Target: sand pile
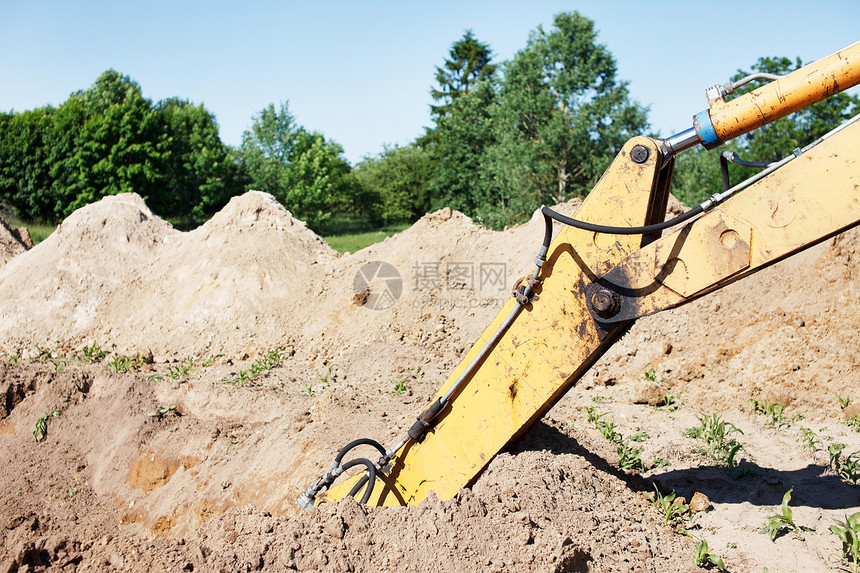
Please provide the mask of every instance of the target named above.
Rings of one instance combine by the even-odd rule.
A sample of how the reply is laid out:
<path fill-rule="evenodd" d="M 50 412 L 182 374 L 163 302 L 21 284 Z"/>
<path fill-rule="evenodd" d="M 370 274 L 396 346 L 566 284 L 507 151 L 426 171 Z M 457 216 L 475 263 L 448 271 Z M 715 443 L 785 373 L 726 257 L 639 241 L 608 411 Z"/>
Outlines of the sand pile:
<path fill-rule="evenodd" d="M 218 215 L 196 230 L 183 234 L 152 214 L 138 195 L 130 194 L 109 197 L 75 212 L 44 242 L 0 271 L 0 289 L 11 294 L 0 302 L 0 338 L 5 349 L 24 348 L 35 343 L 43 347 L 73 349 L 94 343 L 123 354 L 150 351 L 159 359 L 219 352 L 237 354 L 279 345 L 290 324 L 284 317 L 297 313 L 310 267 L 338 256 L 327 245 L 268 195 L 251 192 L 232 200 Z"/>

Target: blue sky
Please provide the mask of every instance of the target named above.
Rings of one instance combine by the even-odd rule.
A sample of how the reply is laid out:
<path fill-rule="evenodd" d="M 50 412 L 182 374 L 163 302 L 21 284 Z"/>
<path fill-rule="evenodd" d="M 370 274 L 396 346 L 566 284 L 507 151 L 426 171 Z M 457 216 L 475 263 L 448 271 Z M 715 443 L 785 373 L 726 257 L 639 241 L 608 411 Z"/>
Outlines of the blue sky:
<path fill-rule="evenodd" d="M 430 124 L 429 104 L 436 66 L 442 65 L 450 47 L 468 29 L 493 49 L 497 63 L 511 58 L 526 45 L 529 32 L 541 25 L 548 29 L 557 12 L 576 10 L 595 21 L 601 40 L 615 56 L 620 77 L 628 81 L 632 98 L 650 107 L 650 124 L 664 136 L 690 127 L 692 115 L 706 107 L 704 88 L 725 81 L 739 68 L 748 69 L 761 55 L 800 57 L 806 61 L 816 60 L 860 39 L 860 0 L 724 2 L 560 1 L 413 1 L 245 2 L 154 0 L 144 3 L 115 0 L 86 1 L 0 0 L 0 109 L 21 111 L 64 101 L 71 92 L 89 87 L 102 71 L 112 68 L 138 81 L 146 97 L 155 100 L 175 96 L 203 105 L 218 118 L 222 140 L 237 146 L 255 114 L 270 103 L 287 102 L 300 124 L 342 144 L 351 163 L 380 152 L 385 144 L 408 144 Z"/>

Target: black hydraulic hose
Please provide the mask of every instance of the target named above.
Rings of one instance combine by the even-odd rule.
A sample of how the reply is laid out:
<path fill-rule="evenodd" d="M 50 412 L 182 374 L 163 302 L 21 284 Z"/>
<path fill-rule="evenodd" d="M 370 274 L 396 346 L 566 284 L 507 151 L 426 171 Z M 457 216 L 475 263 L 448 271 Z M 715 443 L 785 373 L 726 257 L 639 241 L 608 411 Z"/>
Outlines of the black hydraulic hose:
<path fill-rule="evenodd" d="M 343 471 L 360 464 L 367 466 L 367 473 L 353 487 L 349 493 L 350 498 L 355 496 L 362 487 L 369 482 L 366 490 L 359 503 L 364 505 L 369 499 L 375 486 L 376 474 L 376 468 L 372 462 L 365 458 L 357 458 L 347 462 L 341 466 L 341 470 Z M 386 450 L 380 443 L 372 439 L 366 438 L 360 438 L 349 443 L 341 449 L 334 459 L 334 465 L 338 466 L 347 453 L 356 447 L 366 445 L 374 447 L 382 456 L 386 456 Z"/>
<path fill-rule="evenodd" d="M 367 474 L 353 487 L 349 493 L 352 498 L 361 488 L 368 479 L 369 483 L 364 494 L 359 502 L 361 505 L 366 504 L 370 497 L 374 487 L 376 478 L 376 469 L 373 462 L 365 458 L 357 458 L 345 463 L 342 467 L 344 471 L 357 465 L 364 465 L 367 469 Z"/>
<path fill-rule="evenodd" d="M 542 212 L 544 216 L 573 227 L 589 231 L 607 234 L 626 235 L 647 234 L 665 230 L 690 219 L 704 212 L 704 205 L 702 204 L 682 214 L 664 222 L 650 225 L 630 227 L 621 227 L 600 225 L 577 220 L 558 213 L 547 207 L 542 207 Z M 551 225 L 548 225 L 544 240 L 544 246 L 548 248 L 551 237 Z"/>
<path fill-rule="evenodd" d="M 366 438 L 360 438 L 349 443 L 341 449 L 334 459 L 335 465 L 339 465 L 344 456 L 351 450 L 356 447 L 362 445 L 368 445 L 376 448 L 383 456 L 386 453 L 385 448 L 378 442 L 372 439 Z"/>

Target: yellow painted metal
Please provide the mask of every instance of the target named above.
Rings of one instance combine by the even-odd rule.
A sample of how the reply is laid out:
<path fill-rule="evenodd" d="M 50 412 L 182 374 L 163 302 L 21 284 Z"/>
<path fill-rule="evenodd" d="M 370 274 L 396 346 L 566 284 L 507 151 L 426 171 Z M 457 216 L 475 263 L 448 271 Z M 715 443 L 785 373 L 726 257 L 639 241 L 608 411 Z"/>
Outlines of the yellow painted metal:
<path fill-rule="evenodd" d="M 763 179 L 731 198 L 719 207 L 675 232 L 630 255 L 605 276 L 603 281 L 624 294 L 616 320 L 630 320 L 686 303 L 860 223 L 860 122 L 855 122 Z"/>
<path fill-rule="evenodd" d="M 835 53 L 742 96 L 726 101 L 721 98 L 712 100 L 710 112 L 711 122 L 718 137 L 725 142 L 860 83 L 860 41 Z"/>
<path fill-rule="evenodd" d="M 378 478 L 369 505 L 411 505 L 421 502 L 432 490 L 440 499 L 447 499 L 472 482 L 498 452 L 538 420 L 573 384 L 623 331 L 623 327 L 611 333 L 599 330 L 586 309 L 585 290 L 596 276 L 604 274 L 610 267 L 642 246 L 642 236 L 606 236 L 565 226 L 552 243 L 542 270 L 539 299 L 523 309 L 486 358 L 452 398 L 441 419 L 421 443 L 409 442 L 393 460 L 390 471 Z M 650 138 L 638 137 L 628 142 L 607 172 L 575 214 L 583 220 L 615 226 L 637 226 L 663 220 L 668 191 L 666 173 L 671 173 L 671 166 L 659 173 L 661 156 L 658 146 Z M 517 303 L 511 298 L 430 402 L 444 395 L 493 336 Z M 324 502 L 346 497 L 359 475 L 333 486 L 317 501 Z M 635 145 L 644 145 L 650 153 L 646 162 L 637 165 L 629 156 Z M 541 240 L 535 236 L 535 251 Z"/>

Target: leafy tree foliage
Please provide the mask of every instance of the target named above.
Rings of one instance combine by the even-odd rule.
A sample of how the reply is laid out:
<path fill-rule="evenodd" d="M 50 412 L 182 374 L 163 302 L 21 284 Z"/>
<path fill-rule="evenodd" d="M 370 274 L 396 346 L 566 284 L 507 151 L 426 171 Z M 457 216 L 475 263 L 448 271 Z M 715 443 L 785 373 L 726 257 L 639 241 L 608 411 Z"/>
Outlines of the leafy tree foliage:
<path fill-rule="evenodd" d="M 278 109 L 271 103 L 255 116 L 250 130 L 244 132 L 241 148 L 241 156 L 250 176 L 253 187 L 272 194 L 280 199 L 295 216 L 305 221 L 313 228 L 328 219 L 332 211 L 341 207 L 352 192 L 349 163 L 343 158 L 343 149 L 339 144 L 327 141 L 319 132 L 310 132 L 299 126 L 289 110 L 288 102 L 283 102 Z"/>
<path fill-rule="evenodd" d="M 707 151 L 703 148 L 698 147 L 678 155 L 676 159 L 672 191 L 676 198 L 686 205 L 692 207 L 697 205 L 722 189 L 719 155 L 723 150 L 719 148 Z"/>
<path fill-rule="evenodd" d="M 157 114 L 153 112 L 151 102 L 143 97 L 139 85 L 128 77 L 110 69 L 101 75 L 92 87 L 81 95 L 88 115 L 80 133 L 75 156 L 78 179 L 72 187 L 75 196 L 66 209 L 66 213 L 107 195 L 129 192 L 136 192 L 148 200 L 159 192 L 162 165 L 167 155 L 168 135 L 161 131 Z"/>
<path fill-rule="evenodd" d="M 235 191 L 243 189 L 247 181 L 247 176 L 235 153 L 221 143 L 216 118 L 201 105 L 195 106 L 189 102 L 174 97 L 158 102 L 156 109 L 164 133 L 169 134 L 161 179 L 161 192 L 152 198 L 149 206 L 160 214 L 177 217 L 183 215 L 198 221 L 220 209 Z"/>
<path fill-rule="evenodd" d="M 45 144 L 46 133 L 55 109 L 48 107 L 20 113 L 3 113 L 0 117 L 0 198 L 25 213 L 49 211 L 53 210 L 54 199 L 50 194 L 50 174 L 47 164 L 48 149 Z"/>
<path fill-rule="evenodd" d="M 291 161 L 297 133 L 300 129 L 289 109 L 288 103 L 284 102 L 276 111 L 275 104 L 270 104 L 256 115 L 249 130 L 243 134 L 240 151 L 254 187 L 282 198 L 286 194 L 288 169 Z"/>
<path fill-rule="evenodd" d="M 347 177 L 351 171 L 349 164 L 343 157 L 343 149 L 339 144 L 326 141 L 321 133 L 302 130 L 297 133 L 294 157 L 288 173 L 288 186 L 283 202 L 313 228 L 328 219 L 334 211 L 348 207 L 352 193 L 351 180 Z"/>
<path fill-rule="evenodd" d="M 0 114 L 0 198 L 10 203 L 23 218 L 31 220 L 57 221 L 75 209 L 109 194 L 135 192 L 143 196 L 157 213 L 167 216 L 186 216 L 198 220 L 222 206 L 230 196 L 244 190 L 244 166 L 220 140 L 214 117 L 203 108 L 173 98 L 156 104 L 143 97 L 139 84 L 112 69 L 101 74 L 92 87 L 74 93 L 57 108 L 47 107 L 21 113 Z"/>
<path fill-rule="evenodd" d="M 451 108 L 451 113 L 439 119 L 436 129 L 437 139 L 431 150 L 436 165 L 429 186 L 435 207 L 446 206 L 471 214 L 488 205 L 489 197 L 485 194 L 482 179 L 482 163 L 486 149 L 495 143 L 495 135 L 492 123 L 492 108 L 498 105 L 498 88 L 490 79 L 481 82 L 469 93 L 458 99 Z"/>
<path fill-rule="evenodd" d="M 432 201 L 429 189 L 429 183 L 433 168 L 431 156 L 427 151 L 416 145 L 401 147 L 386 147 L 383 152 L 376 157 L 365 158 L 356 167 L 354 173 L 366 211 L 374 223 L 387 223 L 416 220 L 430 209 Z"/>
<path fill-rule="evenodd" d="M 450 50 L 449 55 L 442 67 L 436 67 L 436 80 L 439 87 L 431 89 L 431 95 L 436 102 L 442 102 L 438 105 L 431 105 L 431 112 L 437 121 L 449 114 L 453 105 L 462 97 L 467 95 L 481 82 L 490 80 L 496 72 L 497 66 L 491 62 L 492 52 L 488 45 L 477 40 L 471 30 L 467 30 L 461 39 L 453 44 Z"/>
<path fill-rule="evenodd" d="M 500 105 L 497 109 L 497 144 L 489 158 L 488 178 L 500 195 L 515 198 L 516 208 L 530 211 L 542 202 L 555 203 L 586 194 L 626 140 L 647 128 L 646 110 L 630 100 L 626 83 L 617 79 L 615 61 L 608 49 L 597 42 L 597 34 L 592 21 L 575 12 L 556 15 L 553 30 L 545 31 L 540 27 L 531 34 L 526 48 L 517 54 L 506 69 Z"/>

